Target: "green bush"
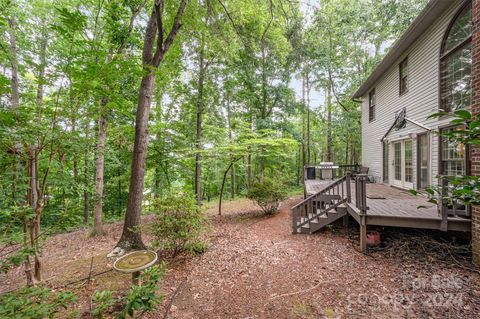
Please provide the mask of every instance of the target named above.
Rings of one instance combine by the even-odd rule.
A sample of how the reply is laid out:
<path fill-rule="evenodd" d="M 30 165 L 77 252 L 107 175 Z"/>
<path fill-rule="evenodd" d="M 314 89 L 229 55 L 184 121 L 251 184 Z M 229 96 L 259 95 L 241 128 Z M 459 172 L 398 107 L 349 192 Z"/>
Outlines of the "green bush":
<path fill-rule="evenodd" d="M 252 190 L 247 193 L 247 197 L 258 204 L 262 209 L 264 213 L 268 214 L 272 214 L 276 212 L 282 200 L 284 200 L 287 196 L 284 185 L 278 181 L 268 178 L 264 178 L 261 182 L 257 182 L 253 184 Z"/>
<path fill-rule="evenodd" d="M 117 298 L 113 297 L 113 293 L 109 290 L 99 291 L 95 292 L 92 298 L 92 303 L 93 307 L 91 316 L 98 319 L 108 317 L 112 315 L 115 318 L 124 319 L 129 317 L 134 318 L 137 312 L 137 317 L 141 317 L 144 313 L 152 310 L 163 300 L 163 296 L 158 294 L 159 289 L 158 284 L 161 279 L 165 274 L 166 267 L 164 263 L 157 266 L 151 267 L 143 271 L 139 279 L 140 285 L 134 285 L 122 296 Z"/>
<path fill-rule="evenodd" d="M 170 193 L 160 200 L 154 203 L 155 215 L 155 219 L 149 226 L 149 231 L 154 237 L 152 243 L 155 248 L 166 251 L 171 252 L 174 256 L 181 252 L 187 251 L 196 253 L 205 250 L 205 243 L 201 242 L 201 237 L 207 225 L 207 221 L 203 212 L 196 204 L 194 196 L 188 193 L 182 193 L 176 194 Z"/>
<path fill-rule="evenodd" d="M 25 287 L 18 291 L 1 295 L 0 298 L 0 318 L 20 319 L 27 318 L 31 319 L 52 318 L 62 309 L 66 309 L 68 305 L 76 301 L 76 298 L 74 294 L 68 291 L 61 291 L 53 292 L 47 288 L 39 286 L 35 287 Z"/>

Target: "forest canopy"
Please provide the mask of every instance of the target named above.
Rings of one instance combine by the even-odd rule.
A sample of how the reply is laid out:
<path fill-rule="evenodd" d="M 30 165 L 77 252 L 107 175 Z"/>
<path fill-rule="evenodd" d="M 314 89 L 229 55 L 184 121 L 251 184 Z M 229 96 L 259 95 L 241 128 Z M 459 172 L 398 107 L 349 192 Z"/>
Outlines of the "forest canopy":
<path fill-rule="evenodd" d="M 322 161 L 351 164 L 360 162 L 360 107 L 350 97 L 425 4 L 426 0 L 333 0 L 311 1 L 279 0 L 120 0 L 44 1 L 0 0 L 0 230 L 3 241 L 25 240 L 26 248 L 36 250 L 38 237 L 86 224 L 92 227 L 92 235 L 102 235 L 104 221 L 126 218 L 120 246 L 141 247 L 142 240 L 129 232 L 156 199 L 160 199 L 174 191 L 194 196 L 197 204 L 218 199 L 222 192 L 228 197 L 243 196 L 258 182 L 265 178 L 275 179 L 292 189 L 301 184 L 304 166 Z"/>

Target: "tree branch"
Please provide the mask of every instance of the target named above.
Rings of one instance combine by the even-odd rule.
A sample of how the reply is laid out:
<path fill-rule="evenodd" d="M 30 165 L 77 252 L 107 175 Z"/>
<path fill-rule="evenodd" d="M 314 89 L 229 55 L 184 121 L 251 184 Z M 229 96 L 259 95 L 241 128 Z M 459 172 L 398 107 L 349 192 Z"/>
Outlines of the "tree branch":
<path fill-rule="evenodd" d="M 182 25 L 181 22 L 181 17 L 183 16 L 188 0 L 181 0 L 180 4 L 173 22 L 172 28 L 165 41 L 161 43 L 157 42 L 157 48 L 155 54 L 153 58 L 152 63 L 156 68 L 162 60 L 165 54 L 169 49 L 173 42 L 178 32 Z M 163 34 L 161 37 L 163 38 Z"/>

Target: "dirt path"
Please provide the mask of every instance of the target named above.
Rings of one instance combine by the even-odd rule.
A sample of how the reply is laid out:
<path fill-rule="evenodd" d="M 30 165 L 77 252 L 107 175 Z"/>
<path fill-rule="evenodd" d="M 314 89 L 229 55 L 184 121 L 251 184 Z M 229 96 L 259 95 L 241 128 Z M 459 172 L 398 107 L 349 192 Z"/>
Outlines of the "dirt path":
<path fill-rule="evenodd" d="M 229 210 L 226 216 L 213 218 L 214 230 L 212 237 L 213 245 L 204 255 L 189 266 L 189 274 L 179 281 L 182 285 L 173 302 L 173 309 L 170 313 L 170 318 L 305 318 L 338 317 L 397 318 L 401 317 L 422 318 L 437 317 L 460 318 L 477 318 L 480 308 L 479 275 L 458 269 L 452 269 L 431 265 L 406 265 L 394 260 L 373 258 L 359 253 L 344 233 L 326 231 L 313 235 L 291 235 L 290 207 L 300 199 L 296 198 L 284 203 L 279 214 L 269 218 L 245 215 L 238 217 L 238 211 Z M 435 284 L 439 277 L 446 281 L 443 285 Z M 411 273 L 418 268 L 422 271 Z"/>
<path fill-rule="evenodd" d="M 210 246 L 207 252 L 195 258 L 180 258 L 170 263 L 168 272 L 161 286 L 166 300 L 154 313 L 148 314 L 145 318 L 163 318 L 173 296 L 168 318 L 415 318 L 477 318 L 480 311 L 480 276 L 476 273 L 436 263 L 404 262 L 395 259 L 361 254 L 356 249 L 356 243 L 350 241 L 346 232 L 340 228 L 331 228 L 313 235 L 292 235 L 290 209 L 301 198 L 294 198 L 283 203 L 280 212 L 273 217 L 264 217 L 247 199 L 225 203 L 223 216 L 217 216 L 215 207 L 207 211 L 212 221 L 211 229 L 208 235 Z M 111 261 L 105 257 L 120 235 L 121 224 L 107 225 L 109 236 L 98 239 L 88 238 L 86 230 L 55 236 L 45 243 L 45 271 L 49 286 L 58 286 L 89 274 L 90 261 L 94 258 L 93 274 L 111 269 Z M 89 297 L 95 290 L 110 289 L 127 289 L 130 283 L 129 277 L 114 272 L 110 272 L 94 278 L 90 283 L 83 282 L 70 288 L 80 297 L 79 307 L 84 310 L 89 309 Z M 24 284 L 23 273 L 19 270 L 0 276 L 0 289 L 4 291 Z"/>

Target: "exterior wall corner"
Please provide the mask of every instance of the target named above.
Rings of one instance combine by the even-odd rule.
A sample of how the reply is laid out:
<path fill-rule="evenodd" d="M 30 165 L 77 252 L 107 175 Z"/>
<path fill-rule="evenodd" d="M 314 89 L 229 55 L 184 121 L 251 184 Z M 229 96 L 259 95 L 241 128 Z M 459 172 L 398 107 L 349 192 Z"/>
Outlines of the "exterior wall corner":
<path fill-rule="evenodd" d="M 472 0 L 472 18 L 473 22 L 472 45 L 472 85 L 473 89 L 472 110 L 472 114 L 476 115 L 480 114 L 480 0 Z M 472 209 L 472 246 L 473 262 L 478 266 L 480 266 L 480 206 L 474 206 Z M 480 176 L 480 146 L 474 146 L 471 151 L 472 175 Z"/>

